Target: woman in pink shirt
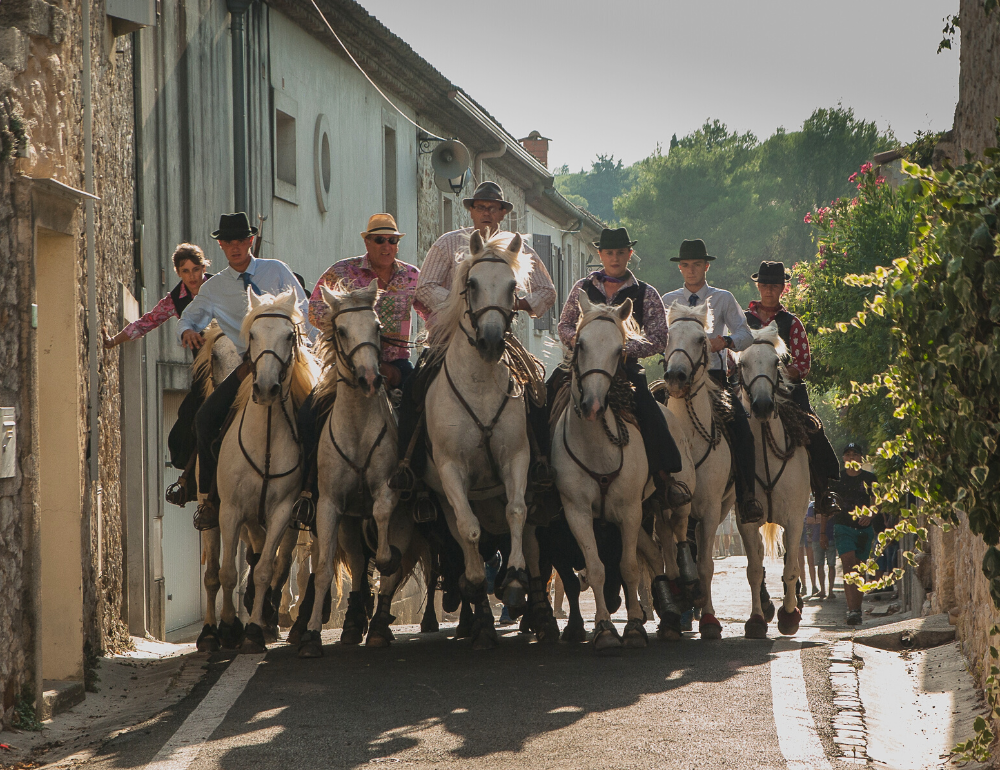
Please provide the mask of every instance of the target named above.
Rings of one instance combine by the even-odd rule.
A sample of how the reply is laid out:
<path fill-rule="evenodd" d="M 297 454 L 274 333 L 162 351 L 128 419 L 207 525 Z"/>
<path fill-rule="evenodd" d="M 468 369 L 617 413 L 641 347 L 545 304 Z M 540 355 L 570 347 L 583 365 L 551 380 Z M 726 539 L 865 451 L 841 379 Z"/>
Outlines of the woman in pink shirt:
<path fill-rule="evenodd" d="M 189 243 L 181 243 L 176 248 L 172 256 L 175 272 L 182 279 L 154 308 L 135 321 L 129 324 L 113 337 L 108 336 L 106 330 L 102 329 L 105 349 L 111 349 L 125 341 L 138 339 L 161 325 L 172 317 L 180 317 L 183 311 L 198 293 L 202 285 L 212 275 L 205 270 L 211 265 L 199 246 Z"/>

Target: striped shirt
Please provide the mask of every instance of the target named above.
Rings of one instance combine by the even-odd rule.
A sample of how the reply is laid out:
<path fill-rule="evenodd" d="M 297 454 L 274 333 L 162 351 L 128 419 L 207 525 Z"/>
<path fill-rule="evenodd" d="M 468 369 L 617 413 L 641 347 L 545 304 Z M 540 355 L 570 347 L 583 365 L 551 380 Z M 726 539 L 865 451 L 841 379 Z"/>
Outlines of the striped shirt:
<path fill-rule="evenodd" d="M 414 299 L 431 310 L 431 322 L 435 309 L 447 300 L 450 292 L 452 279 L 457 261 L 469 253 L 469 241 L 473 228 L 461 229 L 444 234 L 431 246 L 422 265 Z M 528 278 L 525 299 L 531 309 L 529 313 L 532 317 L 540 317 L 555 304 L 556 294 L 551 278 L 536 252 L 525 243 L 522 250 L 531 257 L 533 268 Z"/>

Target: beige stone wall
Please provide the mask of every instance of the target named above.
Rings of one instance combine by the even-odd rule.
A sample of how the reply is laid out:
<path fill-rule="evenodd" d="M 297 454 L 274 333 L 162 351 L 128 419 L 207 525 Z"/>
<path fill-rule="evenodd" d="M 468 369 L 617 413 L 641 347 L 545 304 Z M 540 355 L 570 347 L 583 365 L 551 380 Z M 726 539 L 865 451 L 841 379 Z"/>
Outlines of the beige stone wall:
<path fill-rule="evenodd" d="M 6 723 L 23 685 L 35 683 L 37 629 L 33 621 L 37 606 L 38 534 L 33 524 L 38 514 L 37 462 L 31 451 L 38 405 L 31 308 L 35 296 L 31 197 L 17 177 L 51 178 L 76 189 L 84 189 L 82 39 L 80 3 L 70 0 L 5 0 L 0 6 L 0 94 L 20 106 L 27 121 L 30 142 L 27 155 L 0 169 L 0 403 L 15 407 L 18 424 L 18 466 L 16 478 L 0 480 L 0 722 Z M 97 297 L 100 318 L 111 326 L 117 325 L 119 281 L 132 288 L 133 159 L 132 154 L 132 53 L 130 37 L 114 38 L 100 0 L 91 1 L 94 192 L 103 199 L 94 208 Z M 122 557 L 118 482 L 119 450 L 118 353 L 102 355 L 98 387 L 102 403 L 98 423 L 101 467 L 103 576 L 97 576 L 96 490 L 87 473 L 87 430 L 80 431 L 77 444 L 81 469 L 83 546 L 80 555 L 84 589 L 84 639 L 96 650 L 128 644 L 121 614 Z M 76 360 L 66 362 L 79 370 L 81 424 L 87 428 L 90 389 L 85 218 L 82 209 L 77 218 L 75 267 L 65 279 L 76 282 L 78 335 Z"/>

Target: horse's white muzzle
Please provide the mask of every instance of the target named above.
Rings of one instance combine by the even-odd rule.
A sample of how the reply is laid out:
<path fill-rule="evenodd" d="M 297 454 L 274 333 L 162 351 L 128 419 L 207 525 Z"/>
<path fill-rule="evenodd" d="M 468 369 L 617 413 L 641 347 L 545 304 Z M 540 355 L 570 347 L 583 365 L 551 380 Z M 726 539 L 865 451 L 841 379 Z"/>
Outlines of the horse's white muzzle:
<path fill-rule="evenodd" d="M 268 406 L 272 404 L 280 397 L 281 389 L 280 382 L 266 383 L 262 383 L 255 381 L 252 387 L 252 396 L 254 403 L 263 406 Z"/>
<path fill-rule="evenodd" d="M 755 397 L 751 401 L 751 411 L 756 418 L 762 420 L 768 419 L 775 415 L 775 404 L 773 400 L 770 396 Z"/>
<path fill-rule="evenodd" d="M 681 397 L 687 393 L 691 386 L 691 379 L 689 370 L 685 367 L 681 366 L 672 366 L 665 371 L 664 379 L 669 393 L 672 397 Z"/>
<path fill-rule="evenodd" d="M 356 372 L 357 383 L 363 394 L 370 397 L 374 395 L 378 390 L 382 383 L 383 378 L 379 371 L 370 367 L 359 367 Z"/>
<path fill-rule="evenodd" d="M 505 327 L 499 323 L 481 324 L 476 340 L 476 348 L 483 360 L 490 364 L 499 361 L 505 349 Z"/>

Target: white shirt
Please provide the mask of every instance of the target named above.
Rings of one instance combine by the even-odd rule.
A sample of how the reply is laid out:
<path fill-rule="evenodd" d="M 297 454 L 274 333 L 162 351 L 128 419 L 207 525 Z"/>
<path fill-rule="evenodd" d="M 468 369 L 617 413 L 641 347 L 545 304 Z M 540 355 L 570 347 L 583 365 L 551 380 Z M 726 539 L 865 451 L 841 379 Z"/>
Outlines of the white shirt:
<path fill-rule="evenodd" d="M 690 297 L 695 293 L 698 297 L 698 305 L 707 301 L 712 311 L 714 322 L 712 336 L 731 336 L 736 351 L 743 351 L 753 343 L 753 336 L 747 324 L 745 313 L 731 292 L 710 286 L 706 283 L 696 292 L 692 293 L 685 287 L 666 293 L 661 297 L 667 312 L 674 301 L 690 307 Z M 709 368 L 713 371 L 718 370 L 727 371 L 727 351 L 724 349 L 711 355 L 713 363 Z"/>
<path fill-rule="evenodd" d="M 246 287 L 239 272 L 228 266 L 203 284 L 198 294 L 184 311 L 177 326 L 177 337 L 180 342 L 184 331 L 190 330 L 199 333 L 215 318 L 223 332 L 234 344 L 241 355 L 247 349 L 240 337 L 241 324 L 249 309 Z M 252 258 L 245 272 L 249 274 L 253 283 L 261 292 L 276 295 L 290 288 L 294 288 L 299 308 L 303 315 L 306 331 L 311 340 L 316 337 L 317 331 L 308 321 L 308 301 L 304 291 L 289 267 L 279 260 Z"/>

